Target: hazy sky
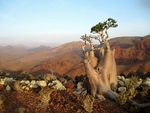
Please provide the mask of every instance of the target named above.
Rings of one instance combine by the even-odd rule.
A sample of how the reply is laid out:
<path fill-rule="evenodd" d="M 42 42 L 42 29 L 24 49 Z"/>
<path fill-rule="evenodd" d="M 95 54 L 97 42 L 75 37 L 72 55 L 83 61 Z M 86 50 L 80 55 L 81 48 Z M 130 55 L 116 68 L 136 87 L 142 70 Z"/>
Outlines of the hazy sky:
<path fill-rule="evenodd" d="M 91 27 L 99 22 L 102 22 L 106 20 L 110 17 L 116 20 L 119 26 L 117 28 L 113 28 L 109 30 L 110 38 L 121 36 L 144 36 L 150 34 L 150 0 L 0 0 L 0 45 L 17 44 L 23 44 L 29 46 L 33 46 L 42 44 L 51 46 L 51 44 L 65 43 L 71 41 L 80 40 L 80 36 L 84 34 L 89 34 Z"/>

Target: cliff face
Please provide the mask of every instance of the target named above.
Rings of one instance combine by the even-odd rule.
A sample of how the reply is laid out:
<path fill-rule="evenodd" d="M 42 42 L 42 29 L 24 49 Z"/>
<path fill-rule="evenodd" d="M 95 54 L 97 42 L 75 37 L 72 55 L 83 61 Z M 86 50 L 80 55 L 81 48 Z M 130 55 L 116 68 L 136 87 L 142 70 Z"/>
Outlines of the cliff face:
<path fill-rule="evenodd" d="M 123 73 L 127 74 L 133 71 L 133 72 L 137 72 L 135 71 L 140 70 L 144 72 L 145 73 L 149 71 L 150 71 L 150 62 L 149 64 L 150 60 L 150 35 L 147 36 L 139 38 L 135 39 L 137 38 L 131 38 L 132 42 L 134 42 L 132 45 L 131 42 L 129 46 L 127 46 L 128 44 L 124 47 L 120 45 L 121 46 L 117 45 L 119 46 L 115 45 L 112 45 L 112 48 L 115 48 L 116 51 L 115 56 L 118 68 L 118 73 L 124 72 Z"/>
<path fill-rule="evenodd" d="M 144 60 L 149 58 L 150 52 L 150 39 L 148 40 L 143 41 L 138 44 L 137 44 L 134 46 L 127 48 L 122 48 L 119 46 L 113 46 L 114 49 L 115 47 L 116 52 L 115 57 L 118 65 L 122 65 L 121 64 L 125 65 L 135 63 L 138 61 Z"/>

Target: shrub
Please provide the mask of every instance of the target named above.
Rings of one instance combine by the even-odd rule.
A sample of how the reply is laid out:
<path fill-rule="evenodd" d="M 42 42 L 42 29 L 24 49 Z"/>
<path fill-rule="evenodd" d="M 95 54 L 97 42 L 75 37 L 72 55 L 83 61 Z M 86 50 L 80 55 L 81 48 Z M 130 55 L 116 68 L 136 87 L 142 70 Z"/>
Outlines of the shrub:
<path fill-rule="evenodd" d="M 136 85 L 138 81 L 138 77 L 134 76 L 131 77 L 129 82 L 126 82 L 125 86 L 127 90 L 125 91 L 127 92 L 121 93 L 123 92 L 119 93 L 119 96 L 117 98 L 118 103 L 121 105 L 125 104 L 127 102 L 131 102 L 132 100 L 138 93 L 136 89 Z"/>

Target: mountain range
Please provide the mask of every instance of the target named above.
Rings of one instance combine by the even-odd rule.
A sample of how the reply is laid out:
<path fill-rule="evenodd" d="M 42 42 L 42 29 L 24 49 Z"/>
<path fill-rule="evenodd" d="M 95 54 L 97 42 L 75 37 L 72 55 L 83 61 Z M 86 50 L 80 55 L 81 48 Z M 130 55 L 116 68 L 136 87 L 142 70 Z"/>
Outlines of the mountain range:
<path fill-rule="evenodd" d="M 81 45 L 85 44 L 81 41 L 73 41 L 75 42 L 70 42 L 59 46 L 54 48 L 49 47 L 45 46 L 42 45 L 36 48 L 28 48 L 24 46 L 13 46 L 9 45 L 4 47 L 5 46 L 0 46 L 0 69 L 6 70 L 9 71 L 27 71 L 36 75 L 41 74 L 49 73 L 53 72 L 62 76 L 69 76 L 73 78 L 75 78 L 75 76 L 84 75 L 85 71 L 83 61 L 83 54 L 81 49 Z M 111 47 L 111 48 L 115 48 L 116 52 L 115 53 L 115 57 L 117 65 L 117 68 L 118 74 L 122 73 L 129 74 L 130 72 L 134 72 L 138 70 L 140 70 L 145 73 L 150 72 L 150 35 L 146 35 L 148 36 L 138 37 L 139 36 L 131 37 L 119 37 L 113 38 L 109 40 Z"/>

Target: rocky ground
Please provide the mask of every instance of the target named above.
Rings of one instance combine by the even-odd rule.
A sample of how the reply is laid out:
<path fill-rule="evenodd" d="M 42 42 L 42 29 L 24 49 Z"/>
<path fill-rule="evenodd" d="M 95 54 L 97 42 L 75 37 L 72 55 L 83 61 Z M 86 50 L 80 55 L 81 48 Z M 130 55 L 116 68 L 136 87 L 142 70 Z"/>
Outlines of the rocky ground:
<path fill-rule="evenodd" d="M 38 97 L 39 94 L 37 90 L 32 90 L 25 92 L 9 91 L 9 92 L 5 90 L 6 89 L 2 86 L 0 86 L 0 95 L 4 97 L 2 97 L 4 99 L 3 104 L 0 108 L 0 113 L 87 113 L 87 111 L 83 108 L 82 103 L 83 105 L 83 98 L 84 100 L 85 96 L 76 95 L 71 93 L 71 89 L 69 88 L 68 87 L 66 91 L 57 91 L 55 90 L 50 96 L 51 98 L 48 104 L 41 104 L 41 100 Z M 97 103 L 94 103 L 93 108 L 93 113 L 127 113 L 127 109 L 126 111 L 123 107 L 116 103 L 112 101 L 108 100 L 105 101 Z"/>
<path fill-rule="evenodd" d="M 5 79 L 4 85 L 3 82 L 4 78 L 0 80 L 0 113 L 86 113 L 90 112 L 95 113 L 141 113 L 139 112 L 146 113 L 150 113 L 150 108 L 148 107 L 140 108 L 136 106 L 131 105 L 130 103 L 126 102 L 126 104 L 120 105 L 119 103 L 112 101 L 108 99 L 105 100 L 100 102 L 96 99 L 94 99 L 88 94 L 84 93 L 80 93 L 81 90 L 78 93 L 77 89 L 81 89 L 81 82 L 76 82 L 68 81 L 64 82 L 63 87 L 64 89 L 61 88 L 55 87 L 54 88 L 55 84 L 53 84 L 53 86 L 48 85 L 46 86 L 41 86 L 44 84 L 39 84 L 42 85 L 35 88 L 31 87 L 31 86 L 33 82 L 32 79 L 30 82 L 29 89 L 24 89 L 24 87 L 21 80 L 17 80 L 14 82 L 17 83 L 16 81 L 20 81 L 19 83 L 19 87 L 15 84 L 14 86 L 8 87 L 8 79 Z M 150 103 L 150 91 L 148 90 L 147 89 L 146 95 L 142 97 L 142 96 L 137 94 L 134 98 L 135 102 L 143 104 L 144 103 Z M 122 84 L 121 79 L 125 79 L 121 76 L 119 85 L 120 84 Z M 64 81 L 64 79 L 59 81 Z M 142 89 L 138 88 L 140 89 L 138 90 L 144 90 Z M 149 84 L 149 80 L 147 83 Z"/>

